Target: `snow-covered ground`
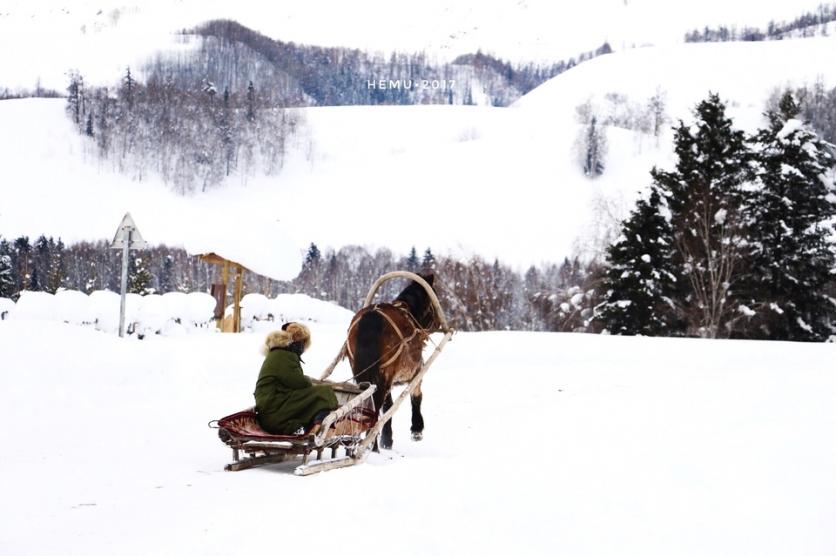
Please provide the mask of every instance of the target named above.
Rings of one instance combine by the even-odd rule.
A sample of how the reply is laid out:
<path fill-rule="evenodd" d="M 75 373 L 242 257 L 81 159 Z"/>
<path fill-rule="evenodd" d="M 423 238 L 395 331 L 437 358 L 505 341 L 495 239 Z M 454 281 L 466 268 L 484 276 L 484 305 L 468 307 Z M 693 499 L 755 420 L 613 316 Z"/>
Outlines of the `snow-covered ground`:
<path fill-rule="evenodd" d="M 655 339 L 540 333 L 459 333 L 425 378 L 424 387 L 425 441 L 410 442 L 408 408 L 395 417 L 395 450 L 371 455 L 364 465 L 306 478 L 295 477 L 287 464 L 226 474 L 222 469 L 232 455 L 205 423 L 252 404 L 251 393 L 261 360 L 258 350 L 263 334 L 211 334 L 129 341 L 86 328 L 38 321 L 0 321 L 0 405 L 3 409 L 0 468 L 0 554 L 219 554 L 260 553 L 280 547 L 283 552 L 336 551 L 348 555 L 390 550 L 399 554 L 782 555 L 829 556 L 836 552 L 836 447 L 830 440 L 836 426 L 834 345 Z M 341 346 L 345 322 L 312 323 L 314 345 L 305 357 L 307 373 L 316 377 Z M 335 378 L 348 376 L 343 366 Z"/>

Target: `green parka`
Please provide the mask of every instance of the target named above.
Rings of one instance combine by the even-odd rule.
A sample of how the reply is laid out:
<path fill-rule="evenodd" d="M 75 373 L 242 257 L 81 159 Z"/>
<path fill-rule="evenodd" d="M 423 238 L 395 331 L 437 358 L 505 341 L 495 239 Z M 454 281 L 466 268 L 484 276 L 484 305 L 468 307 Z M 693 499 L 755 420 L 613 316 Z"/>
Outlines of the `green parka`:
<path fill-rule="evenodd" d="M 266 356 L 260 371 L 254 394 L 260 426 L 266 431 L 273 434 L 292 434 L 301 427 L 306 427 L 317 413 L 323 410 L 332 410 L 338 407 L 337 400 L 329 385 L 313 385 L 310 379 L 304 375 L 300 363 L 300 357 L 295 353 L 283 348 L 273 348 Z"/>

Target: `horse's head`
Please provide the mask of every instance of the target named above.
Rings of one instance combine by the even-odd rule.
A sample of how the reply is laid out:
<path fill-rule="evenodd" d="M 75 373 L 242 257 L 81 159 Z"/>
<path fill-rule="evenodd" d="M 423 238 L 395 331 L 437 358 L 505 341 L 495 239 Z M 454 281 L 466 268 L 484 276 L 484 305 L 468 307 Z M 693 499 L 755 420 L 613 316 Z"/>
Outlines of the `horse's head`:
<path fill-rule="evenodd" d="M 430 330 L 435 330 L 441 325 L 429 295 L 423 285 L 418 282 L 413 280 L 398 296 L 395 300 L 404 302 L 408 307 L 411 314 L 422 328 Z M 435 292 L 435 275 L 431 272 L 424 274 L 419 274 L 432 288 Z"/>

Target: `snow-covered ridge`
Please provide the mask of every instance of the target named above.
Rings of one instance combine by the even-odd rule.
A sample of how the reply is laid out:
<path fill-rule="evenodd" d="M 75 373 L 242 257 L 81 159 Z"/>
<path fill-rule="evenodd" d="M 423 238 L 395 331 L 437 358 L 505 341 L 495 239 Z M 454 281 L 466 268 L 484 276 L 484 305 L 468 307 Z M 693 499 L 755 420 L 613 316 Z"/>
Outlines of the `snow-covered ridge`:
<path fill-rule="evenodd" d="M 836 83 L 836 37 L 815 37 L 780 41 L 712 43 L 694 43 L 635 49 L 597 58 L 556 77 L 522 97 L 514 106 L 540 113 L 545 110 L 570 118 L 572 109 L 589 96 L 616 92 L 638 99 L 649 98 L 658 89 L 666 93 L 671 118 L 689 120 L 692 108 L 711 91 L 717 93 L 730 104 L 729 109 L 738 127 L 749 129 L 761 124 L 767 98 L 774 89 L 787 86 L 811 85 L 819 79 L 832 88 Z"/>
<path fill-rule="evenodd" d="M 64 73 L 74 67 L 97 83 L 110 83 L 128 65 L 134 66 L 159 49 L 179 48 L 170 35 L 212 19 L 230 18 L 275 39 L 322 46 L 342 46 L 383 53 L 424 51 L 446 61 L 479 50 L 516 62 L 554 62 L 594 48 L 607 41 L 617 50 L 643 44 L 670 44 L 681 42 L 684 32 L 705 25 L 752 25 L 764 27 L 769 20 L 790 19 L 817 6 L 821 0 L 763 0 L 754 11 L 744 2 L 709 0 L 691 4 L 667 2 L 662 0 L 593 0 L 569 6 L 549 0 L 500 0 L 489 2 L 465 0 L 452 4 L 442 0 L 425 0 L 405 13 L 387 0 L 322 0 L 317 2 L 272 4 L 253 0 L 232 3 L 220 0 L 197 0 L 128 2 L 121 0 L 81 0 L 62 2 L 31 2 L 24 0 L 7 0 L 0 8 L 0 52 L 16 54 L 0 56 L 0 86 L 33 88 L 39 79 L 43 86 L 59 90 L 65 87 Z"/>

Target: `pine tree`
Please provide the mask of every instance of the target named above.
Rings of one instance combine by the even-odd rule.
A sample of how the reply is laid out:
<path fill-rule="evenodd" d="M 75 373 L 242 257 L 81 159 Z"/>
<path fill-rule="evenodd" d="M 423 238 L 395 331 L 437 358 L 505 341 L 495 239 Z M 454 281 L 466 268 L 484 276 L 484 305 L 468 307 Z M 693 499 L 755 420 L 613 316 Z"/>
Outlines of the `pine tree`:
<path fill-rule="evenodd" d="M 250 80 L 247 88 L 246 103 L 246 117 L 247 121 L 251 123 L 255 122 L 256 117 L 255 104 L 255 90 L 253 82 Z"/>
<path fill-rule="evenodd" d="M 677 279 L 673 262 L 672 231 L 670 225 L 660 212 L 661 200 L 657 191 L 653 190 L 648 200 L 640 200 L 628 219 L 623 222 L 621 237 L 608 249 L 606 274 L 601 289 L 606 292 L 603 303 L 596 309 L 596 317 L 610 333 L 622 335 L 672 335 L 678 331 L 679 324 L 675 315 L 673 298 L 676 293 Z"/>
<path fill-rule="evenodd" d="M 28 290 L 36 292 L 44 290 L 41 283 L 41 276 L 38 270 L 38 266 L 34 266 L 28 280 Z"/>
<path fill-rule="evenodd" d="M 13 244 L 14 248 L 13 264 L 17 266 L 17 279 L 16 290 L 19 291 L 28 289 L 31 269 L 32 269 L 31 252 L 31 245 L 27 236 L 23 236 L 16 239 Z"/>
<path fill-rule="evenodd" d="M 85 133 L 88 137 L 93 137 L 94 135 L 93 120 L 93 115 L 92 111 L 88 113 L 88 116 L 86 124 Z"/>
<path fill-rule="evenodd" d="M 309 247 L 303 264 L 303 268 L 310 268 L 308 269 L 316 268 L 320 265 L 321 261 L 321 253 L 319 249 L 316 244 L 312 242 Z"/>
<path fill-rule="evenodd" d="M 679 284 L 681 301 L 689 333 L 712 338 L 729 334 L 728 325 L 734 309 L 730 297 L 736 282 L 745 269 L 741 249 L 746 230 L 740 213 L 746 193 L 744 188 L 752 179 L 750 164 L 751 156 L 743 131 L 733 129 L 731 119 L 725 115 L 725 105 L 715 93 L 695 107 L 695 124 L 688 126 L 681 122 L 675 131 L 675 151 L 678 158 L 675 171 L 665 172 L 654 168 L 651 175 L 671 214 L 676 275 L 682 277 Z"/>
<path fill-rule="evenodd" d="M 826 173 L 834 164 L 834 158 L 829 149 L 809 127 L 797 119 L 801 110 L 792 94 L 786 93 L 781 99 L 778 110 L 767 113 L 769 125 L 756 135 L 755 144 L 759 154 L 756 194 L 751 196 L 746 208 L 750 231 L 747 255 L 752 264 L 744 285 L 745 297 L 740 311 L 750 317 L 747 337 L 778 340 L 823 341 L 836 332 L 836 303 L 825 294 L 826 287 L 833 282 L 833 270 L 836 266 L 836 256 L 829 238 L 832 228 L 828 223 L 836 214 L 836 191 L 832 180 L 825 177 Z"/>
<path fill-rule="evenodd" d="M 70 82 L 67 88 L 67 109 L 76 124 L 80 126 L 82 112 L 83 98 L 83 78 L 77 70 L 71 70 L 69 73 Z"/>
<path fill-rule="evenodd" d="M 305 291 L 320 292 L 321 288 L 321 253 L 316 244 L 312 242 L 309 247 L 302 265 L 302 269 L 297 279 L 299 286 Z"/>
<path fill-rule="evenodd" d="M 52 243 L 50 238 L 51 245 L 49 257 L 49 261 L 48 274 L 46 288 L 50 293 L 55 293 L 64 285 L 67 278 L 64 259 L 65 246 L 60 238 L 57 242 Z"/>
<path fill-rule="evenodd" d="M 134 96 L 136 88 L 136 82 L 131 73 L 130 67 L 127 67 L 121 90 L 121 94 L 129 111 L 133 110 Z"/>
<path fill-rule="evenodd" d="M 430 248 L 428 246 L 422 259 L 421 268 L 422 272 L 430 272 L 435 270 L 436 266 L 436 260 Z"/>
<path fill-rule="evenodd" d="M 97 267 L 96 263 L 91 261 L 87 268 L 88 270 L 84 282 L 83 287 L 83 291 L 88 294 L 95 290 L 99 288 L 99 279 L 98 274 Z"/>
<path fill-rule="evenodd" d="M 416 248 L 413 246 L 410 251 L 409 255 L 405 261 L 406 269 L 411 272 L 417 272 L 419 269 L 420 262 L 417 256 Z"/>
<path fill-rule="evenodd" d="M 159 277 L 159 289 L 161 294 L 175 291 L 174 282 L 174 258 L 170 255 L 168 255 L 164 258 Z"/>
<path fill-rule="evenodd" d="M 49 271 L 51 264 L 51 254 L 54 246 L 54 242 L 51 238 L 41 235 L 36 241 L 34 246 L 32 272 L 30 279 L 30 289 L 33 291 L 48 291 L 48 283 Z"/>
<path fill-rule="evenodd" d="M 153 277 L 148 269 L 147 264 L 141 257 L 131 257 L 129 269 L 129 277 L 128 292 L 139 294 L 143 296 L 155 293 L 152 284 Z"/>
<path fill-rule="evenodd" d="M 607 151 L 607 147 L 606 136 L 603 129 L 599 124 L 596 116 L 592 115 L 589 122 L 582 132 L 583 134 L 579 139 L 579 145 L 578 149 L 581 156 L 581 164 L 584 174 L 588 177 L 596 177 L 604 173 L 605 166 L 604 161 Z"/>
<path fill-rule="evenodd" d="M 11 298 L 15 293 L 15 284 L 12 272 L 13 269 L 12 264 L 11 257 L 0 250 L 0 298 Z"/>

